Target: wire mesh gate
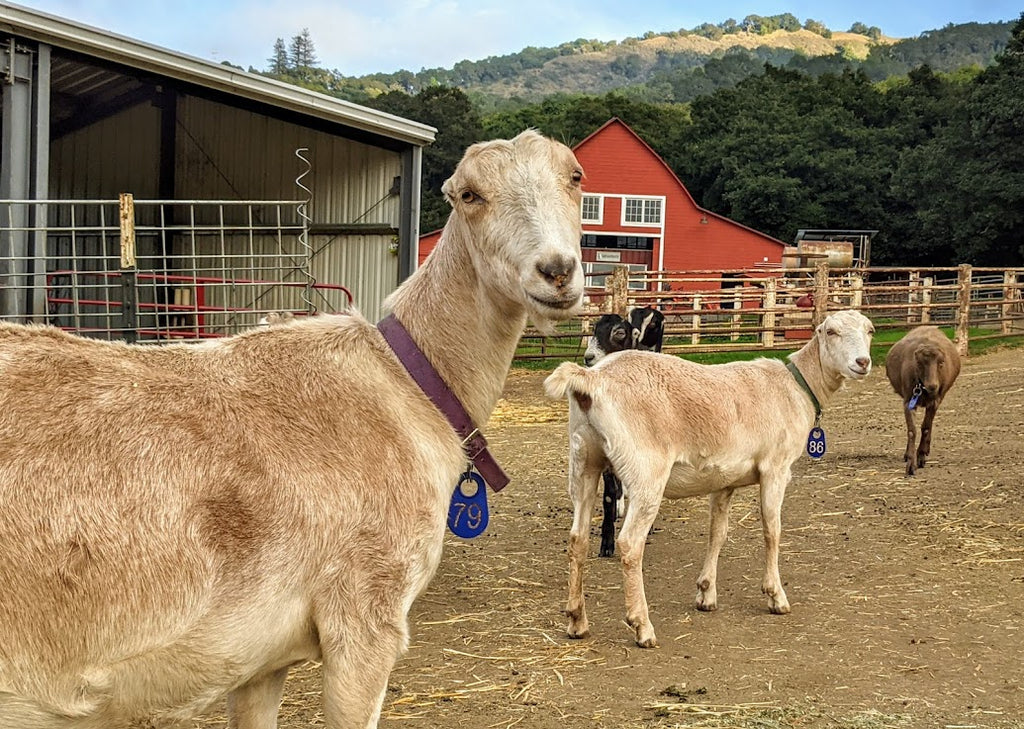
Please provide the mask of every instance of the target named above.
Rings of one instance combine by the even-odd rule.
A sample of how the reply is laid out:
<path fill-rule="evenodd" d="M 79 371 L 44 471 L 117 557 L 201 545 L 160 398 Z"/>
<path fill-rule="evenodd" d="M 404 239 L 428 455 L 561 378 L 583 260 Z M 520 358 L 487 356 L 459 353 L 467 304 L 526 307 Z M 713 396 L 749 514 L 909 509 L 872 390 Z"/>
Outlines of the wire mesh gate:
<path fill-rule="evenodd" d="M 46 323 L 94 337 L 146 341 L 169 340 L 192 341 L 232 334 L 256 324 L 270 312 L 312 313 L 342 311 L 352 303 L 352 295 L 343 285 L 315 282 L 311 270 L 312 256 L 303 201 L 137 201 L 127 194 L 116 200 L 0 201 L 0 218 L 5 224 L 0 231 L 0 319 Z"/>

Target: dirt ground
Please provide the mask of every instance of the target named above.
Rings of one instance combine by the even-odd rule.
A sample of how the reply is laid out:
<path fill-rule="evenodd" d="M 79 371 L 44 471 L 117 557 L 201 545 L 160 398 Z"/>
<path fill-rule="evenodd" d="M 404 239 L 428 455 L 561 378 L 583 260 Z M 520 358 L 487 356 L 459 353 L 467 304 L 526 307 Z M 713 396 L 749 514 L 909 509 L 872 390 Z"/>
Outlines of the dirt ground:
<path fill-rule="evenodd" d="M 596 514 L 585 583 L 592 637 L 573 641 L 565 636 L 566 546 L 572 508 L 566 493 L 566 405 L 543 398 L 543 373 L 513 371 L 487 433 L 497 457 L 514 481 L 492 499 L 489 531 L 472 542 L 449 536 L 438 575 L 411 611 L 413 645 L 392 675 L 381 727 L 537 728 L 616 727 L 1024 727 L 1024 441 L 1024 351 L 1006 350 L 969 359 L 938 415 L 930 461 L 915 477 L 905 478 L 902 457 L 905 434 L 899 399 L 891 391 L 879 362 L 869 378 L 837 394 L 823 418 L 830 449 L 822 462 L 800 459 L 784 505 L 781 574 L 794 611 L 786 616 L 770 615 L 760 591 L 763 551 L 755 489 L 738 491 L 731 510 L 731 533 L 720 562 L 718 611 L 706 614 L 694 609 L 695 583 L 707 536 L 706 498 L 664 503 L 645 554 L 646 589 L 660 648 L 639 650 L 626 624 L 619 562 L 597 558 L 599 518 Z M 285 729 L 321 725 L 317 667 L 309 665 L 290 678 L 280 721 Z"/>

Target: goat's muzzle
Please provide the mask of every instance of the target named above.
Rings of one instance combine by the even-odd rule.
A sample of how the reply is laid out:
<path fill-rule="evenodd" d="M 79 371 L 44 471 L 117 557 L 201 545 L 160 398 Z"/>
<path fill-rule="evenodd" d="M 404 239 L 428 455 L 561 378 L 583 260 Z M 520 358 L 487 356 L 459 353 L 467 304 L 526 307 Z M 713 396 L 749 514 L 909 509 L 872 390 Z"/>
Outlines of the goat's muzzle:
<path fill-rule="evenodd" d="M 578 263 L 575 258 L 558 256 L 537 265 L 537 270 L 546 282 L 559 289 L 563 289 L 567 284 L 571 282 Z"/>

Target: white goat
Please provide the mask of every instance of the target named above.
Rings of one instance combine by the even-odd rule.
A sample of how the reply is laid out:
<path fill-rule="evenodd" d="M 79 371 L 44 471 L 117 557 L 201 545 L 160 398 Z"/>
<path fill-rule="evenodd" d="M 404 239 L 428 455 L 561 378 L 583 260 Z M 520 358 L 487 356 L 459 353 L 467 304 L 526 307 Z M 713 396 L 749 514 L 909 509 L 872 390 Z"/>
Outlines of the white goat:
<path fill-rule="evenodd" d="M 871 369 L 869 349 L 873 325 L 859 313 L 851 310 L 833 313 L 818 326 L 810 342 L 789 357 L 812 391 L 813 398 L 781 361 L 768 359 L 703 366 L 673 356 L 629 350 L 609 355 L 591 369 L 564 362 L 544 382 L 549 397 L 569 397 L 569 490 L 575 510 L 569 545 L 568 635 L 583 638 L 589 630 L 584 601 L 583 573 L 595 496 L 601 473 L 610 466 L 628 491 L 630 503 L 617 543 L 622 562 L 627 619 L 641 648 L 657 645 L 644 591 L 642 565 L 645 541 L 663 497 L 678 498 L 710 494 L 710 525 L 708 549 L 698 582 L 697 607 L 703 611 L 717 608 L 717 560 L 727 534 L 729 502 L 735 488 L 758 484 L 767 562 L 762 586 L 772 613 L 789 613 L 790 607 L 778 573 L 781 507 L 793 464 L 803 451 L 816 420 L 815 398 L 823 407 L 847 378 L 862 379 Z"/>
<path fill-rule="evenodd" d="M 322 659 L 324 719 L 330 729 L 376 727 L 390 670 L 408 645 L 407 611 L 438 568 L 450 497 L 467 462 L 460 437 L 412 380 L 374 325 L 354 313 L 297 320 L 201 345 L 133 346 L 78 338 L 47 327 L 0 325 L 0 723 L 4 729 L 110 729 L 176 726 L 228 694 L 229 725 L 241 729 L 273 728 L 288 667 L 308 659 Z M 500 394 L 519 337 L 528 318 L 544 330 L 575 313 L 581 301 L 580 168 L 570 149 L 530 131 L 515 138 L 472 145 L 442 190 L 454 208 L 437 248 L 420 269 L 390 297 L 389 306 L 477 424 L 485 423 Z"/>

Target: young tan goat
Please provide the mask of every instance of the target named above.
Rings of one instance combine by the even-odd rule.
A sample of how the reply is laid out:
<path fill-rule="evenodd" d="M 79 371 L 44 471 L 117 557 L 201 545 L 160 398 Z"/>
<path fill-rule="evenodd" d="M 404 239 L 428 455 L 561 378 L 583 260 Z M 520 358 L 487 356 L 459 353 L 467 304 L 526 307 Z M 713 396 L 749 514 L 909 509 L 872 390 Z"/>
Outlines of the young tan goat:
<path fill-rule="evenodd" d="M 354 313 L 297 320 L 200 345 L 134 346 L 83 339 L 46 327 L 0 325 L 0 723 L 4 729 L 108 729 L 178 726 L 226 695 L 232 728 L 273 729 L 288 667 L 305 660 L 322 659 L 324 718 L 329 729 L 376 727 L 391 667 L 408 646 L 407 612 L 438 568 L 450 496 L 468 460 L 460 437 L 411 378 L 375 326 Z M 442 190 L 454 208 L 437 248 L 421 268 L 390 297 L 389 306 L 477 424 L 485 423 L 500 394 L 517 342 L 528 318 L 544 329 L 574 314 L 581 302 L 580 167 L 568 147 L 526 131 L 514 139 L 472 145 Z"/>
<path fill-rule="evenodd" d="M 710 495 L 709 545 L 698 581 L 697 608 L 711 611 L 717 607 L 717 560 L 727 536 L 729 503 L 735 488 L 759 484 L 766 559 L 763 587 L 772 613 L 787 613 L 791 610 L 778 573 L 781 508 L 792 465 L 803 452 L 816 419 L 816 403 L 823 407 L 847 379 L 861 379 L 870 373 L 871 322 L 858 312 L 849 310 L 832 313 L 817 328 L 811 340 L 789 358 L 809 386 L 807 391 L 781 361 L 766 359 L 717 365 L 699 365 L 673 356 L 629 350 L 609 355 L 589 370 L 569 362 L 561 365 L 544 381 L 549 397 L 569 397 L 569 490 L 575 511 L 569 543 L 568 635 L 583 638 L 589 630 L 584 601 L 583 578 L 594 501 L 601 473 L 610 465 L 629 493 L 630 503 L 617 543 L 622 562 L 627 619 L 641 648 L 656 646 L 656 635 L 649 616 L 642 575 L 642 560 L 646 538 L 663 499 Z"/>
<path fill-rule="evenodd" d="M 912 330 L 892 346 L 886 358 L 886 374 L 895 392 L 902 397 L 907 431 L 907 441 L 904 457 L 907 475 L 915 475 L 917 468 L 924 468 L 930 449 L 934 418 L 938 408 L 960 373 L 960 358 L 955 346 L 941 330 L 934 326 L 921 326 Z M 919 444 L 915 445 L 917 435 L 914 416 L 918 407 L 925 407 Z"/>

